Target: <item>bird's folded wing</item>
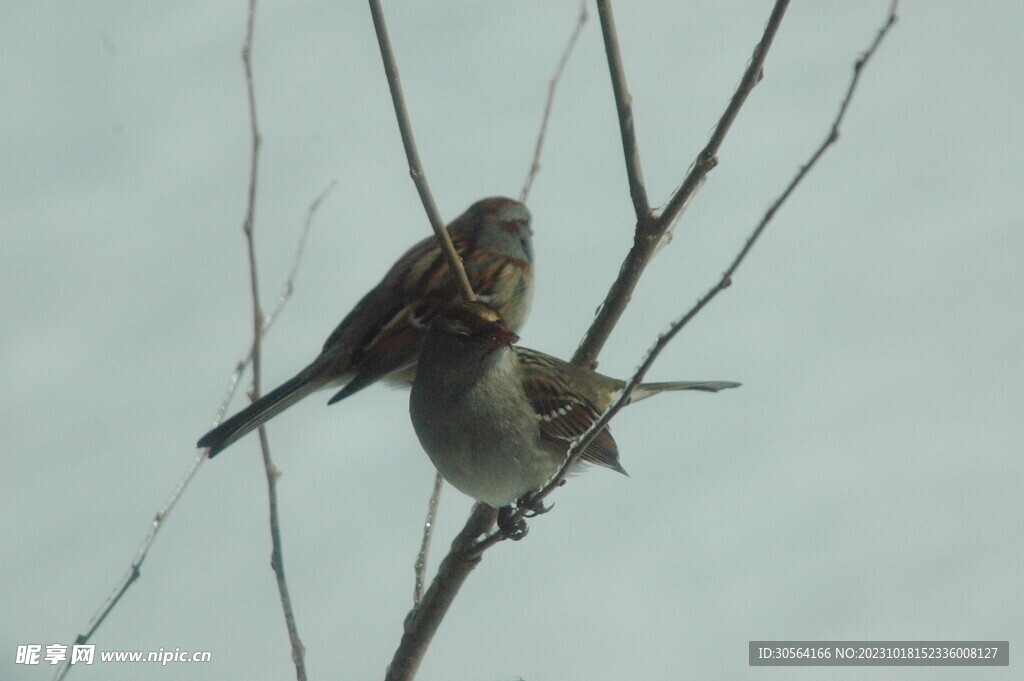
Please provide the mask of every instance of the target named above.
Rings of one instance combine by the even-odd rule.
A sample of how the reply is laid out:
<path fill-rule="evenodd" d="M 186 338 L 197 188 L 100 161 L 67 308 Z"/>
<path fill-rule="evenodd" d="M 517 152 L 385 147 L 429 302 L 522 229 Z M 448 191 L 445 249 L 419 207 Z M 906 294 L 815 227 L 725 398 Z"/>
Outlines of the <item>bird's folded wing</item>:
<path fill-rule="evenodd" d="M 521 365 L 524 388 L 539 421 L 542 443 L 553 450 L 566 452 L 571 442 L 585 433 L 600 416 L 600 412 L 594 404 L 574 390 L 553 371 L 546 367 Z M 625 473 L 619 462 L 617 446 L 608 428 L 603 428 L 582 454 L 582 460 Z"/>

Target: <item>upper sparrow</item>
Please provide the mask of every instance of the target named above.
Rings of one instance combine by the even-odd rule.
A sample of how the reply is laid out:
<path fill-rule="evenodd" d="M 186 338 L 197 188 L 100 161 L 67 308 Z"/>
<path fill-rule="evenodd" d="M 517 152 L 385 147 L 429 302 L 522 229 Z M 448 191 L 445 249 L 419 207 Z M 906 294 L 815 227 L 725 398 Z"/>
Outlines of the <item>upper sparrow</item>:
<path fill-rule="evenodd" d="M 519 338 L 495 310 L 486 304 L 457 302 L 435 316 L 422 348 L 417 376 L 410 395 L 410 416 L 420 442 L 442 476 L 460 491 L 497 509 L 525 499 L 540 487 L 562 466 L 571 441 L 581 436 L 611 403 L 626 383 L 532 350 L 512 346 Z M 619 462 L 617 446 L 608 429 L 604 428 L 583 452 L 580 460 L 626 473 Z M 700 390 L 714 392 L 741 384 L 725 381 L 641 383 L 631 395 L 630 403 L 666 390 Z"/>
<path fill-rule="evenodd" d="M 198 447 L 209 447 L 210 458 L 272 417 L 318 389 L 345 386 L 328 401 L 332 404 L 383 378 L 407 385 L 415 374 L 420 345 L 432 318 L 439 308 L 459 299 L 460 291 L 435 235 L 416 243 L 391 268 L 381 281 L 360 300 L 327 339 L 319 356 L 292 378 L 199 438 Z M 529 312 L 533 291 L 531 214 L 525 205 L 509 198 L 496 197 L 480 200 L 446 227 L 463 262 L 475 295 L 498 310 L 513 330 L 521 327 Z"/>

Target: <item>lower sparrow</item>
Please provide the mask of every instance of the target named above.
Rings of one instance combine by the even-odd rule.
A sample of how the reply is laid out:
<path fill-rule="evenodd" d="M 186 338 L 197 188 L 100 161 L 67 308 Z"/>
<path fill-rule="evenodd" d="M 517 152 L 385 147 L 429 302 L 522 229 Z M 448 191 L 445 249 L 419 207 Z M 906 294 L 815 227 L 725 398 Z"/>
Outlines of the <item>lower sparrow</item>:
<path fill-rule="evenodd" d="M 528 499 L 529 494 L 543 486 L 562 465 L 571 442 L 582 435 L 613 401 L 626 383 L 532 350 L 512 346 L 519 338 L 495 310 L 486 304 L 461 302 L 450 306 L 434 318 L 423 346 L 417 376 L 410 395 L 410 416 L 419 441 L 443 477 L 460 491 L 497 509 Z M 626 473 L 619 462 L 617 446 L 608 428 L 604 428 L 582 453 L 580 461 Z M 695 381 L 640 384 L 631 395 L 630 404 L 666 390 L 698 390 L 714 392 L 741 385 L 730 381 Z"/>

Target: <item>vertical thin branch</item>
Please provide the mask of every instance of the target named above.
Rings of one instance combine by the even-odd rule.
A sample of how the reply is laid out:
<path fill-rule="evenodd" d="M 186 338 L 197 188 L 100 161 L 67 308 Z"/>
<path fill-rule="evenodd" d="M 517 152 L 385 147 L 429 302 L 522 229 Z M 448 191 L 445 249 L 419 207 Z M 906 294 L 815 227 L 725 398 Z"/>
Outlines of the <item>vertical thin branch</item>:
<path fill-rule="evenodd" d="M 432 227 L 441 244 L 449 263 L 450 269 L 456 277 L 466 299 L 472 301 L 476 298 L 461 261 L 446 230 L 435 203 L 419 158 L 402 91 L 398 69 L 387 32 L 386 25 L 379 0 L 369 0 L 369 4 L 378 42 L 398 124 L 410 170 L 410 175 L 416 187 Z"/>
<path fill-rule="evenodd" d="M 298 681 L 306 681 L 307 677 L 304 662 L 305 647 L 300 640 L 285 574 L 282 544 L 280 532 L 276 483 L 280 474 L 270 457 L 269 445 L 265 428 L 260 427 L 258 431 L 268 487 L 269 513 L 269 522 L 272 542 L 271 565 L 275 575 L 284 617 L 292 652 L 292 659 L 296 669 L 296 677 Z"/>
<path fill-rule="evenodd" d="M 261 368 L 261 343 L 264 330 L 264 317 L 259 298 L 254 236 L 254 222 L 261 139 L 258 124 L 252 65 L 252 48 L 255 18 L 256 0 L 249 0 L 245 39 L 242 52 L 242 59 L 244 64 L 252 143 L 248 198 L 243 228 L 246 240 L 249 263 L 251 293 L 253 310 L 252 381 L 252 399 L 256 400 L 260 396 Z M 284 570 L 283 552 L 281 543 L 276 484 L 279 473 L 272 461 L 265 427 L 260 426 L 259 435 L 268 488 L 269 520 L 272 543 L 271 565 L 276 579 L 298 681 L 307 681 L 304 659 L 305 649 L 299 637 Z"/>
<path fill-rule="evenodd" d="M 263 316 L 259 301 L 258 282 L 253 234 L 256 196 L 257 192 L 259 154 L 262 141 L 258 126 L 252 69 L 251 54 L 255 14 L 255 0 L 249 0 L 247 17 L 245 41 L 243 46 L 242 57 L 245 73 L 251 140 L 251 158 L 246 210 L 243 225 L 249 263 L 250 287 L 253 306 L 253 319 L 254 331 L 252 348 L 253 382 L 254 399 L 259 396 L 261 373 L 261 341 L 263 333 Z"/>
<path fill-rule="evenodd" d="M 436 473 L 432 493 L 428 505 L 428 512 L 424 523 L 420 549 L 415 562 L 414 569 L 415 578 L 414 589 L 414 606 L 418 605 L 422 600 L 429 555 L 429 551 L 436 520 L 436 516 L 444 481 L 440 473 Z"/>
<path fill-rule="evenodd" d="M 638 229 L 651 219 L 651 213 L 643 178 L 635 132 L 631 103 L 632 99 L 627 86 L 610 0 L 597 0 L 597 5 L 608 64 L 617 110 L 631 199 L 634 205 Z"/>
<path fill-rule="evenodd" d="M 205 451 L 200 451 L 192 460 L 188 468 L 164 503 L 156 513 L 126 573 L 94 614 L 84 632 L 77 635 L 73 644 L 80 645 L 87 643 L 120 601 L 131 585 L 141 577 L 141 567 L 165 522 L 194 478 L 199 468 L 207 458 Z M 323 201 L 336 184 L 333 180 L 309 206 L 301 235 L 299 239 L 293 263 L 273 311 L 264 318 L 260 328 L 264 337 L 293 293 L 295 280 L 314 217 Z M 234 395 L 244 371 L 254 362 L 257 345 L 252 343 L 245 358 L 238 361 L 228 381 L 228 385 L 213 423 L 214 426 L 221 421 Z M 251 230 L 256 190 L 254 171 L 250 176 L 249 199 L 245 223 L 246 229 Z M 54 681 L 60 681 L 65 678 L 70 668 L 69 657 L 56 670 Z M 254 119 L 249 122 L 255 134 L 253 149 L 259 149 L 259 135 Z M 246 61 L 247 76 L 251 76 L 249 63 Z M 254 8 L 250 7 L 250 22 Z M 251 32 L 250 25 L 247 29 L 247 37 Z M 242 59 L 247 60 L 245 52 Z"/>
<path fill-rule="evenodd" d="M 638 210 L 638 221 L 633 244 L 595 319 L 571 360 L 574 364 L 590 367 L 595 366 L 597 357 L 625 309 L 639 279 L 665 234 L 689 199 L 701 185 L 705 176 L 717 163 L 717 152 L 750 92 L 760 79 L 765 60 L 790 0 L 777 0 L 764 31 L 730 103 L 715 128 L 708 143 L 698 156 L 684 182 L 657 219 L 642 219 Z M 635 157 L 635 141 L 632 137 L 632 115 L 628 109 L 624 109 L 616 94 L 631 194 L 636 205 L 635 185 L 639 179 L 638 170 L 630 170 L 630 159 Z M 617 54 L 618 46 L 609 6 L 607 9 L 609 22 L 602 21 L 613 87 L 616 91 L 625 90 L 624 78 L 621 73 L 621 62 L 610 54 Z M 607 4 L 609 0 L 598 0 L 599 8 Z"/>
<path fill-rule="evenodd" d="M 532 163 L 519 198 L 520 202 L 526 203 L 530 191 L 534 180 L 540 168 L 540 161 L 556 90 L 571 54 L 588 18 L 587 5 L 587 0 L 582 0 L 578 19 L 552 76 L 549 80 L 549 88 L 535 147 Z"/>

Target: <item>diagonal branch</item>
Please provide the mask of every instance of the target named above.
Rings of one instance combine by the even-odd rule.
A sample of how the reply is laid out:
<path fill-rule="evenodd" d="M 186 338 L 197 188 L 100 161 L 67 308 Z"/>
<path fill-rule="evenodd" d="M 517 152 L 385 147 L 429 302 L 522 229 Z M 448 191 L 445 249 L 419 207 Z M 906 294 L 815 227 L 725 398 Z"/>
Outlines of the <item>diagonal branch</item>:
<path fill-rule="evenodd" d="M 536 142 L 530 169 L 520 195 L 520 202 L 526 202 L 533 183 L 540 169 L 540 161 L 558 84 L 579 37 L 588 19 L 587 0 L 582 0 L 577 21 L 549 83 L 548 93 Z M 414 589 L 414 604 L 418 604 L 422 598 L 430 544 L 434 526 L 434 521 L 444 479 L 437 472 L 433 491 L 428 504 L 428 510 L 419 552 L 414 567 L 415 580 Z"/>
<path fill-rule="evenodd" d="M 790 0 L 777 0 L 767 23 L 761 39 L 755 49 L 738 87 L 714 130 L 708 143 L 698 156 L 684 182 L 657 219 L 641 218 L 639 213 L 633 246 L 627 255 L 595 319 L 572 359 L 573 364 L 590 367 L 596 366 L 597 357 L 628 304 L 639 278 L 682 209 L 700 186 L 708 172 L 717 164 L 717 152 L 752 89 L 759 81 L 765 59 Z M 624 81 L 620 86 L 613 58 L 609 54 L 609 64 L 619 110 L 619 116 L 630 179 L 630 190 L 636 204 L 634 185 L 637 176 L 630 169 L 630 159 L 636 155 L 635 142 L 632 138 L 632 117 L 628 110 L 625 115 L 619 102 L 618 87 L 624 88 Z M 617 49 L 617 39 L 614 34 L 614 25 L 610 20 L 606 25 L 602 15 L 602 25 L 606 34 L 606 50 Z M 608 1 L 599 0 L 599 8 Z"/>
<path fill-rule="evenodd" d="M 494 525 L 497 511 L 484 504 L 477 502 L 463 529 L 453 542 L 450 551 L 441 563 L 434 579 L 425 595 L 406 617 L 402 639 L 386 672 L 385 681 L 412 681 L 425 653 L 444 616 L 465 580 L 481 559 L 480 553 L 473 550 L 474 541 Z"/>
<path fill-rule="evenodd" d="M 379 0 L 368 0 L 398 125 L 410 170 L 410 175 L 416 187 L 434 232 L 440 242 L 451 269 L 458 281 L 467 300 L 477 300 L 463 266 L 436 206 L 420 161 L 404 99 L 398 69 L 388 35 L 385 21 Z"/>
<path fill-rule="evenodd" d="M 718 163 L 717 155 L 726 136 L 750 93 L 763 77 L 763 68 L 768 52 L 775 37 L 790 0 L 778 0 L 766 24 L 762 38 L 755 48 L 740 83 L 715 128 L 706 146 L 701 151 L 687 176 L 680 187 L 671 198 L 659 217 L 659 227 L 663 231 L 674 222 L 680 211 L 700 185 L 705 177 Z"/>
<path fill-rule="evenodd" d="M 291 267 L 273 308 L 264 318 L 262 324 L 264 336 L 275 321 L 294 290 L 294 282 L 300 266 L 314 218 L 321 205 L 329 194 L 337 186 L 337 180 L 332 180 L 328 185 L 311 203 L 308 208 L 302 231 L 297 244 Z"/>
<path fill-rule="evenodd" d="M 151 522 L 148 530 L 130 565 L 128 570 L 110 594 L 93 615 L 85 631 L 77 635 L 73 645 L 82 645 L 88 642 L 128 590 L 141 577 L 141 567 L 161 528 L 183 493 L 193 478 L 199 467 L 206 458 L 204 453 L 200 452 L 194 459 L 168 499 L 158 511 Z M 70 669 L 70 655 L 57 667 L 53 681 L 62 681 Z M 221 409 L 226 408 L 226 402 Z"/>

